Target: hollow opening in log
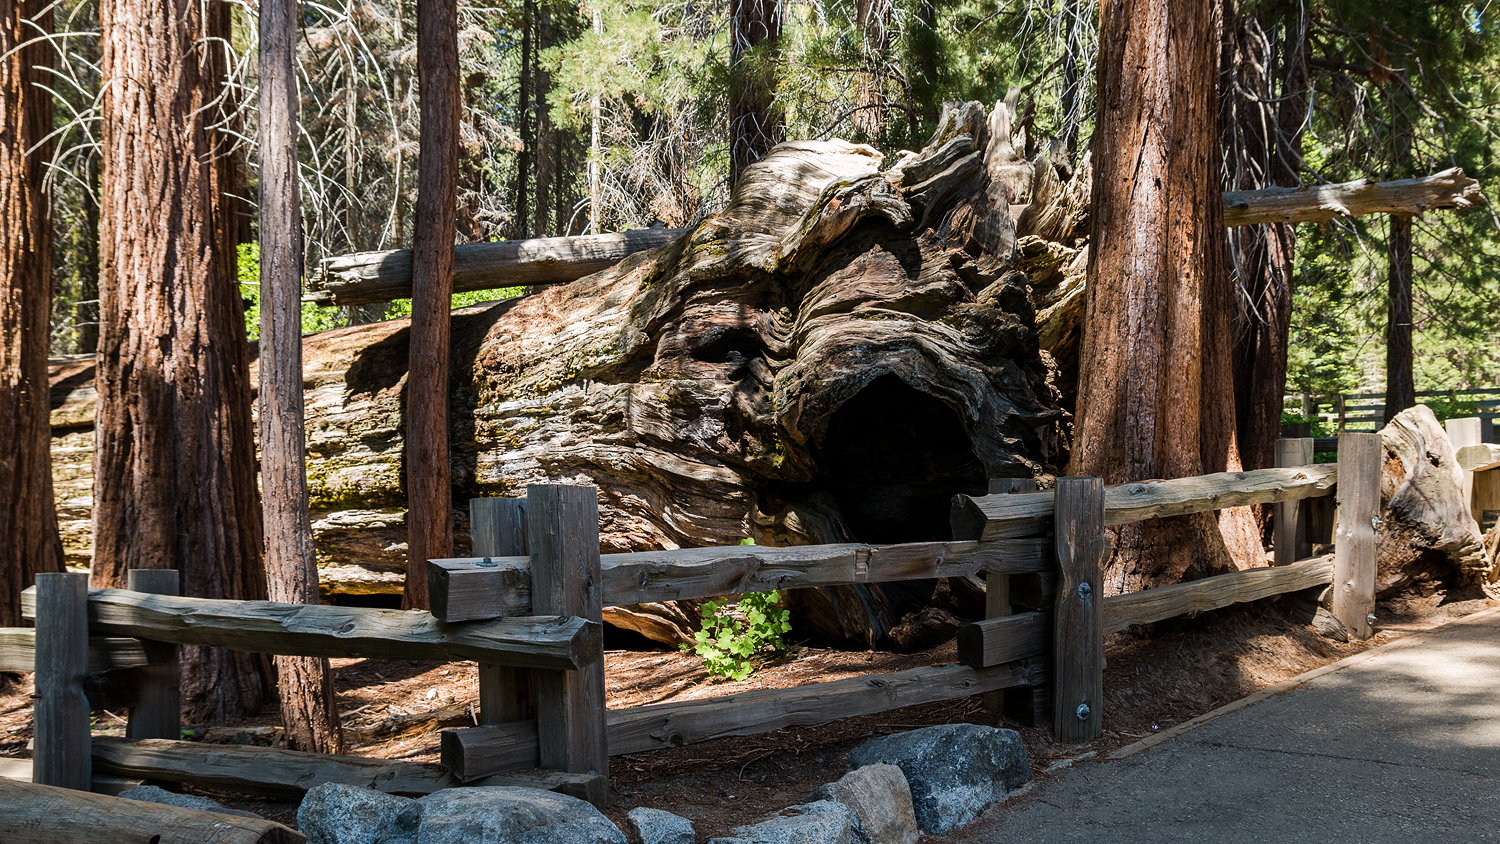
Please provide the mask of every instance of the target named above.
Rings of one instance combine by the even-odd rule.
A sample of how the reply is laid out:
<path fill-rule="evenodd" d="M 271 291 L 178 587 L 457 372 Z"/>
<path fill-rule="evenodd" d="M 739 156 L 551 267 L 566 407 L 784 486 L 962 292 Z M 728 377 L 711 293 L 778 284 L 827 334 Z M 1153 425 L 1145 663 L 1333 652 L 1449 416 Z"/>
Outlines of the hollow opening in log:
<path fill-rule="evenodd" d="M 869 384 L 835 411 L 820 449 L 825 487 L 839 506 L 845 525 L 860 542 L 887 543 L 943 540 L 951 538 L 948 503 L 955 493 L 983 494 L 986 484 L 984 471 L 956 412 L 937 398 L 913 388 L 894 375 L 884 375 Z"/>

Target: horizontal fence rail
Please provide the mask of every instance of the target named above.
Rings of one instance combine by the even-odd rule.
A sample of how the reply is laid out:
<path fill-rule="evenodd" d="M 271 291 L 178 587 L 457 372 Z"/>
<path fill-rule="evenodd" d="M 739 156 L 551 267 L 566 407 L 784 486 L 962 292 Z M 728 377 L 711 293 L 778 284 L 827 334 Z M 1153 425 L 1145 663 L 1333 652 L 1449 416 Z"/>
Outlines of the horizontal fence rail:
<path fill-rule="evenodd" d="M 1105 488 L 1105 524 L 1111 526 L 1146 520 L 1258 504 L 1267 504 L 1330 495 L 1337 478 L 1337 466 L 1321 465 L 1292 468 L 1278 468 L 1216 474 L 1187 478 L 1122 484 Z M 951 520 L 956 538 L 989 541 L 1012 536 L 1041 533 L 1049 526 L 1053 504 L 1053 491 L 1014 493 L 976 497 L 960 495 L 953 500 Z"/>
<path fill-rule="evenodd" d="M 411 659 L 480 660 L 527 667 L 576 668 L 597 661 L 600 655 L 587 633 L 598 624 L 571 617 L 509 618 L 449 627 L 426 612 L 179 597 L 96 588 L 88 592 L 88 616 L 91 630 L 186 645 L 218 646 L 243 651 L 299 656 Z M 23 617 L 35 618 L 35 588 L 23 592 Z"/>
<path fill-rule="evenodd" d="M 1023 573 L 1050 570 L 1051 541 L 1040 537 L 979 542 L 940 542 L 887 545 L 846 544 L 790 547 L 736 546 L 668 550 L 601 555 L 604 607 L 835 585 L 964 576 L 986 572 Z M 531 610 L 529 560 L 526 556 L 429 560 L 428 575 L 433 614 L 449 622 L 527 614 Z"/>

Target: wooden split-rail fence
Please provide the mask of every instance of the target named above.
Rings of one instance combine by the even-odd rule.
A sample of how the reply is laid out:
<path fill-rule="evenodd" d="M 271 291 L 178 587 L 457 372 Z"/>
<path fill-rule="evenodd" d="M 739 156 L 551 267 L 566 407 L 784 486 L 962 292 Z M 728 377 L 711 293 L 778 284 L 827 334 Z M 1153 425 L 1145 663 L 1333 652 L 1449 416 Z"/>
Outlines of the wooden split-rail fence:
<path fill-rule="evenodd" d="M 0 670 L 36 671 L 34 782 L 87 790 L 96 774 L 186 783 L 264 795 L 294 796 L 321 782 L 340 782 L 406 795 L 463 785 L 521 784 L 561 791 L 603 804 L 610 757 L 984 694 L 988 705 L 1027 723 L 1050 722 L 1057 741 L 1083 743 L 1102 734 L 1104 636 L 1128 627 L 1334 583 L 1333 612 L 1355 636 L 1368 636 L 1374 593 L 1381 451 L 1377 434 L 1347 434 L 1336 465 L 1313 465 L 1311 440 L 1283 443 L 1283 468 L 1106 486 L 1097 478 L 1060 477 L 1053 490 L 1035 491 L 1032 481 L 994 480 L 990 496 L 956 496 L 951 515 L 955 541 L 889 545 L 739 546 L 600 555 L 597 492 L 592 486 L 532 485 L 524 499 L 478 499 L 471 504 L 476 557 L 429 562 L 432 613 L 177 597 L 173 572 L 133 572 L 128 590 L 88 589 L 85 574 L 41 574 L 25 605 L 37 628 L 0 631 Z M 960 629 L 957 664 L 870 675 L 787 689 L 760 689 L 708 699 L 606 710 L 602 634 L 603 607 L 801 588 L 970 575 L 986 577 L 989 618 Z M 245 651 L 301 656 L 477 660 L 480 674 L 479 725 L 441 733 L 441 766 L 264 748 L 179 741 L 176 651 L 180 645 L 222 646 Z M 1250 504 L 1276 504 L 1276 565 L 1107 598 L 1101 590 L 1107 526 Z M 129 706 L 125 738 L 90 735 L 90 709 Z M 1309 556 L 1309 544 L 1334 521 L 1321 503 L 1336 494 L 1338 531 L 1333 558 Z"/>

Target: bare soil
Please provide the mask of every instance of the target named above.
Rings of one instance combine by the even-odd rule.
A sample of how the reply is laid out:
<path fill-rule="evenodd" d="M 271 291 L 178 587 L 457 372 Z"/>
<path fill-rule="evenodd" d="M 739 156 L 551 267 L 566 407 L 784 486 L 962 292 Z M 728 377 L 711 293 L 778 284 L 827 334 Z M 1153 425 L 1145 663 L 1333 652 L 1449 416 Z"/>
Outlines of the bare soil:
<path fill-rule="evenodd" d="M 1322 638 L 1307 624 L 1306 607 L 1289 597 L 1235 607 L 1116 634 L 1107 641 L 1105 728 L 1103 738 L 1082 747 L 1054 744 L 1045 728 L 1015 725 L 985 710 L 979 697 L 913 707 L 821 725 L 613 758 L 610 771 L 612 790 L 606 813 L 618 823 L 632 807 L 646 806 L 668 810 L 694 820 L 701 841 L 803 800 L 821 785 L 844 775 L 846 754 L 867 738 L 929 725 L 962 722 L 1018 728 L 1028 748 L 1035 777 L 1046 781 L 1049 765 L 1084 754 L 1106 752 L 1317 667 L 1496 604 L 1476 593 L 1451 593 L 1433 584 L 1378 605 L 1377 636 L 1365 643 L 1341 643 Z M 440 729 L 473 723 L 477 698 L 476 664 L 336 659 L 338 700 L 350 754 L 422 762 L 437 762 Z M 622 637 L 633 646 L 607 652 L 608 705 L 612 708 L 713 697 L 756 688 L 784 688 L 955 661 L 953 643 L 915 654 L 845 651 L 799 646 L 741 682 L 715 682 L 694 657 Z M 22 757 L 31 737 L 31 679 L 28 674 L 0 690 L 0 756 Z M 237 725 L 192 730 L 199 740 L 264 745 L 279 744 L 280 729 L 273 712 Z M 229 804 L 295 826 L 295 804 L 203 791 Z M 96 712 L 96 732 L 122 736 L 125 713 Z M 951 841 L 976 840 L 1009 810 L 1001 807 Z"/>

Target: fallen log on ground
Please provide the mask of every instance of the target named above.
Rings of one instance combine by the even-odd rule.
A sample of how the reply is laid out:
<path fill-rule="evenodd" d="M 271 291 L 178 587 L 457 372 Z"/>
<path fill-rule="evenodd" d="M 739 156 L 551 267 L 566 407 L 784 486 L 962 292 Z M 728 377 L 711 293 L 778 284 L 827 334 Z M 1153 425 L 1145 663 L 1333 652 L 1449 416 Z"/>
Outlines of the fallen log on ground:
<path fill-rule="evenodd" d="M 306 837 L 276 822 L 121 798 L 0 778 L 0 837 L 13 844 L 215 844 L 302 844 Z"/>
<path fill-rule="evenodd" d="M 453 314 L 450 437 L 458 555 L 467 552 L 467 498 L 516 494 L 536 482 L 595 483 L 599 488 L 603 552 L 737 545 L 748 537 L 760 545 L 944 541 L 948 500 L 957 492 L 982 493 L 989 478 L 1054 473 L 1064 445 L 1066 418 L 1037 343 L 1024 277 L 1012 272 L 1017 217 L 1044 219 L 1044 209 L 1031 210 L 1025 136 L 1006 103 L 993 110 L 953 103 L 930 146 L 882 171 L 883 156 L 869 148 L 835 141 L 785 143 L 743 173 L 728 208 L 667 246 L 641 252 L 603 272 L 517 300 Z M 406 562 L 402 460 L 408 322 L 401 320 L 311 335 L 304 340 L 309 482 L 321 576 L 340 591 L 398 591 Z M 935 584 L 926 580 L 889 584 L 832 585 L 790 594 L 795 622 L 806 632 L 870 648 L 933 600 Z M 61 437 L 55 476 L 72 561 L 88 548 L 90 368 L 68 361 L 54 369 L 55 425 Z M 609 610 L 605 620 L 670 641 L 689 635 L 699 622 L 694 606 L 665 603 Z"/>
<path fill-rule="evenodd" d="M 611 553 L 736 544 L 748 537 L 760 545 L 923 542 L 949 539 L 947 504 L 955 493 L 982 495 L 988 479 L 1054 474 L 1067 451 L 1066 396 L 1076 372 L 1091 177 L 1087 159 L 1076 168 L 1035 149 L 1012 104 L 949 103 L 929 145 L 889 163 L 873 149 L 835 141 L 787 143 L 744 172 L 727 209 L 667 244 L 631 255 L 609 269 L 536 295 L 454 313 L 450 419 L 456 555 L 467 552 L 467 498 L 519 494 L 531 482 L 595 483 L 600 487 L 602 551 Z M 399 593 L 406 569 L 403 411 L 409 323 L 397 320 L 309 336 L 304 340 L 309 482 L 321 579 L 327 593 Z M 88 562 L 93 403 L 91 362 L 71 359 L 53 366 L 54 480 L 69 563 Z M 892 644 L 891 631 L 919 614 L 940 593 L 929 581 L 803 589 L 787 595 L 800 631 L 860 647 Z M 678 602 L 609 609 L 605 620 L 663 641 L 682 641 L 698 625 L 695 607 Z M 1325 214 L 1336 188 L 1304 195 L 1310 213 Z M 972 597 L 972 585 L 957 577 L 944 595 Z M 1469 195 L 1462 176 L 1450 176 L 1452 198 Z"/>

